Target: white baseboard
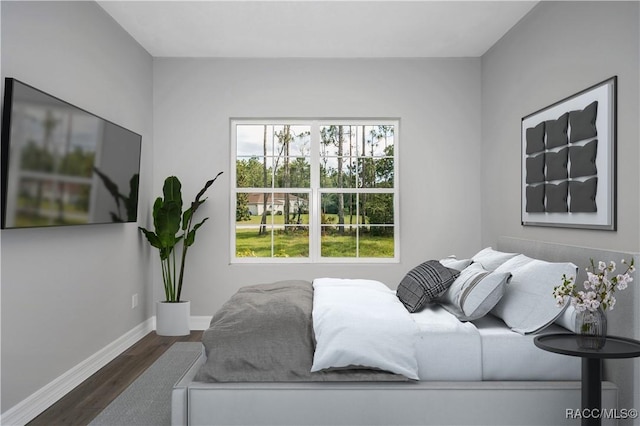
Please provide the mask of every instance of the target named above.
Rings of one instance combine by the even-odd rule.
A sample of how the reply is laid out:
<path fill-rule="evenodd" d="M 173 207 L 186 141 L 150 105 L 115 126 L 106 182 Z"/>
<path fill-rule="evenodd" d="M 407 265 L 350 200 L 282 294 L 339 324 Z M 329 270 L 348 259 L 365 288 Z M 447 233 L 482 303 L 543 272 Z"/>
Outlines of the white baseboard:
<path fill-rule="evenodd" d="M 23 425 L 32 420 L 84 381 L 154 329 L 152 319 L 148 319 L 74 367 L 8 410 L 0 416 L 0 425 Z"/>
<path fill-rule="evenodd" d="M 4 413 L 0 417 L 0 424 L 8 426 L 21 425 L 28 423 L 112 360 L 156 328 L 156 320 L 155 316 L 142 323 L 99 351 L 40 389 Z M 191 316 L 190 321 L 190 330 L 206 330 L 209 326 L 211 316 Z"/>
<path fill-rule="evenodd" d="M 207 330 L 209 327 L 212 317 L 210 316 L 191 316 L 190 319 L 190 329 L 193 330 Z"/>

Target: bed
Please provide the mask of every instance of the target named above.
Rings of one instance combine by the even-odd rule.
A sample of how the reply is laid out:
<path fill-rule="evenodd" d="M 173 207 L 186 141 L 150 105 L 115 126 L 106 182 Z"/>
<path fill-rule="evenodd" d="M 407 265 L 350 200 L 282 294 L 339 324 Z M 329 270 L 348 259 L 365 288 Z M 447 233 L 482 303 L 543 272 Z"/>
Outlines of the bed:
<path fill-rule="evenodd" d="M 505 321 L 493 313 L 463 322 L 445 304 L 435 303 L 408 315 L 416 330 L 411 334 L 415 350 L 415 377 L 401 368 L 397 374 L 370 375 L 371 371 L 351 371 L 345 380 L 300 374 L 300 379 L 245 378 L 238 383 L 221 376 L 217 382 L 204 381 L 202 372 L 213 358 L 211 348 L 204 348 L 203 353 L 174 387 L 172 395 L 172 425 L 221 425 L 294 425 L 485 424 L 499 425 L 575 424 L 576 420 L 566 417 L 567 409 L 580 408 L 580 359 L 540 351 L 532 343 L 535 333 L 516 332 L 519 313 L 505 313 Z M 602 260 L 628 258 L 631 254 L 580 248 L 501 237 L 497 249 L 510 253 L 523 254 L 552 262 L 573 262 L 581 268 L 590 257 Z M 633 407 L 634 379 L 638 372 L 636 363 L 618 362 L 605 364 L 602 401 L 604 407 Z M 629 289 L 628 297 L 618 302 L 622 318 L 611 316 L 611 334 L 635 337 L 636 331 L 623 326 L 635 317 L 633 292 Z M 569 331 L 561 325 L 571 322 L 570 312 L 564 312 L 541 332 Z M 300 360 L 302 370 L 315 360 Z M 339 364 L 330 374 L 343 374 Z M 324 340 L 320 338 L 312 344 L 322 347 Z M 403 347 L 400 339 L 395 346 Z"/>

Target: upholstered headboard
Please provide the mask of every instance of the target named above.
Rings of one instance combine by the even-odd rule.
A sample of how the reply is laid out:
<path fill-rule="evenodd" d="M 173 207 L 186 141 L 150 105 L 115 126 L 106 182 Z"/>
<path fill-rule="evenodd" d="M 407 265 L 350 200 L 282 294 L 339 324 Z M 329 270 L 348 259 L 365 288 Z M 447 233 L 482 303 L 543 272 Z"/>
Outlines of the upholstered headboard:
<path fill-rule="evenodd" d="M 613 261 L 620 265 L 621 259 L 629 260 L 635 258 L 636 265 L 640 266 L 640 254 L 567 245 L 508 237 L 499 237 L 497 247 L 500 251 L 521 253 L 534 258 L 555 262 L 563 262 L 570 261 L 577 265 L 579 273 L 575 283 L 582 283 L 586 278 L 586 269 L 590 264 L 590 259 L 597 261 L 601 260 L 606 262 Z M 634 280 L 624 292 L 616 293 L 617 301 L 614 311 L 607 311 L 608 327 L 608 334 L 618 336 L 640 339 L 640 289 L 636 287 L 640 285 L 639 275 L 636 271 L 633 275 Z M 640 399 L 640 359 L 627 359 L 625 360 L 606 360 L 604 364 L 604 378 L 615 383 L 619 388 L 619 408 L 639 408 L 638 403 Z"/>

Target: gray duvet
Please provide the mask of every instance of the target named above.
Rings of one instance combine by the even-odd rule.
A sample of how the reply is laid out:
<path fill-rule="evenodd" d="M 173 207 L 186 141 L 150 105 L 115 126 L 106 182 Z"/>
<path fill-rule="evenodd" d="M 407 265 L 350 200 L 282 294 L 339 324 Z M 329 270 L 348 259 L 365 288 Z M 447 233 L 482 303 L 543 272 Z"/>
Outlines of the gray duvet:
<path fill-rule="evenodd" d="M 212 319 L 209 327 L 202 336 L 207 359 L 194 379 L 203 382 L 284 382 L 307 381 L 402 381 L 409 380 L 402 376 L 378 370 L 354 368 L 311 373 L 314 349 L 314 338 L 312 321 L 313 289 L 311 282 L 294 280 L 243 287 L 225 303 Z"/>

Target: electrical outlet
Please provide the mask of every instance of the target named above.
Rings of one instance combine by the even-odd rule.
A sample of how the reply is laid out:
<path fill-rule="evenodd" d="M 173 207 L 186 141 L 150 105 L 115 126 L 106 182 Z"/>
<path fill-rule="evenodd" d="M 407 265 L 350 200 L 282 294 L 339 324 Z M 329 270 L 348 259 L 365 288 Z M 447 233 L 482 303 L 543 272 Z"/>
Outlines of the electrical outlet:
<path fill-rule="evenodd" d="M 132 295 L 132 297 L 131 308 L 134 309 L 138 306 L 138 293 Z"/>

